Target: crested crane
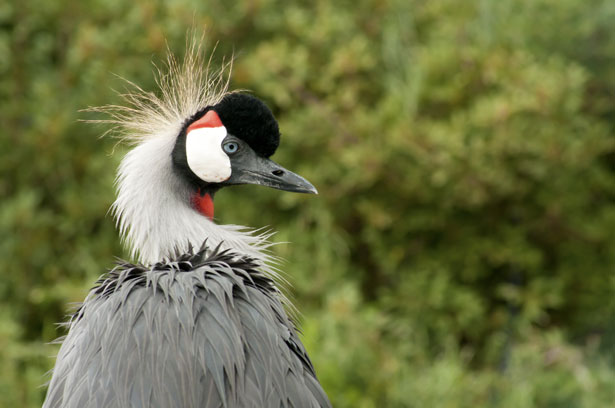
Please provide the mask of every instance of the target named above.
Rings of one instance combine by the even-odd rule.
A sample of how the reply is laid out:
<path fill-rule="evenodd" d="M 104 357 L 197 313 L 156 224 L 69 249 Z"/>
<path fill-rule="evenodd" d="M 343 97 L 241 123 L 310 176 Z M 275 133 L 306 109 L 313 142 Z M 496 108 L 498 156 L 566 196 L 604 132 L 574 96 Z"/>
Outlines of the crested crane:
<path fill-rule="evenodd" d="M 285 307 L 292 307 L 278 287 L 275 260 L 268 250 L 270 235 L 232 225 L 221 225 L 214 223 L 214 194 L 223 187 L 242 184 L 255 184 L 298 193 L 316 193 L 316 189 L 305 179 L 268 159 L 279 146 L 279 127 L 271 111 L 262 101 L 246 93 L 229 92 L 223 69 L 212 72 L 200 56 L 200 45 L 191 45 L 182 64 L 169 55 L 168 72 L 159 76 L 160 96 L 137 88 L 125 96 L 128 105 L 96 108 L 111 115 L 109 120 L 134 147 L 122 160 L 117 177 L 117 198 L 112 207 L 120 233 L 139 263 L 119 262 L 115 268 L 101 277 L 67 324 L 69 330 L 59 351 L 43 408 L 146 408 L 233 407 L 274 408 L 331 407 L 330 403 L 317 378 L 312 364 Z"/>

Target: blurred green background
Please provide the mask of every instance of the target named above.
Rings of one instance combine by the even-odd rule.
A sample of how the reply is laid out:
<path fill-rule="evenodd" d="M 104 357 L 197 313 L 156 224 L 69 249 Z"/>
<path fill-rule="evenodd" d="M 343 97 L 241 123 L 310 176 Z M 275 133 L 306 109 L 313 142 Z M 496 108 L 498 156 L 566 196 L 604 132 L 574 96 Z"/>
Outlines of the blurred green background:
<path fill-rule="evenodd" d="M 11 0 L 0 3 L 0 407 L 40 407 L 57 346 L 47 344 L 64 333 L 55 323 L 63 321 L 72 303 L 81 301 L 98 276 L 113 265 L 114 256 L 126 256 L 107 210 L 114 199 L 113 174 L 126 149 L 110 138 L 98 138 L 107 128 L 77 121 L 95 118 L 79 109 L 121 101 L 114 92 L 126 89 L 118 75 L 155 91 L 152 64 L 164 60 L 166 42 L 181 57 L 190 27 L 205 28 L 210 47 L 219 42 L 214 60 L 235 54 L 232 88 L 249 89 L 269 103 L 280 123 L 284 139 L 275 160 L 313 181 L 321 195 L 308 197 L 252 187 L 229 189 L 217 195 L 217 215 L 223 222 L 278 229 L 276 251 L 284 257 L 294 300 L 302 315 L 303 338 L 334 407 L 612 407 L 615 401 L 615 7 L 614 1 L 560 0 L 476 0 L 235 1 Z"/>

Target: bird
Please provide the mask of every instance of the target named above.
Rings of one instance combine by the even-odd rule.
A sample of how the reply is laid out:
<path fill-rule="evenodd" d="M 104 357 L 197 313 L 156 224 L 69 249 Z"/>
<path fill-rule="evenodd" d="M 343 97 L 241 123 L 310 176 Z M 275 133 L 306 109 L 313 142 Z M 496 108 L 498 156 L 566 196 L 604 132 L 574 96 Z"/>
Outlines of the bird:
<path fill-rule="evenodd" d="M 129 248 L 132 261 L 117 260 L 116 266 L 102 275 L 66 323 L 68 331 L 56 357 L 43 408 L 140 408 L 237 407 L 314 408 L 331 406 L 300 337 L 291 301 L 286 296 L 277 258 L 272 253 L 271 232 L 234 225 L 217 224 L 214 215 L 214 195 L 223 188 L 246 183 L 299 193 L 317 194 L 316 188 L 304 178 L 269 159 L 281 143 L 279 125 L 268 105 L 248 92 L 229 90 L 231 62 L 213 70 L 211 57 L 206 62 L 199 42 L 190 44 L 182 61 L 169 52 L 166 66 L 157 70 L 158 93 L 146 91 L 130 81 L 123 105 L 90 108 L 110 116 L 92 121 L 109 123 L 132 148 L 121 161 L 116 178 L 117 197 L 111 208 L 123 241 Z"/>

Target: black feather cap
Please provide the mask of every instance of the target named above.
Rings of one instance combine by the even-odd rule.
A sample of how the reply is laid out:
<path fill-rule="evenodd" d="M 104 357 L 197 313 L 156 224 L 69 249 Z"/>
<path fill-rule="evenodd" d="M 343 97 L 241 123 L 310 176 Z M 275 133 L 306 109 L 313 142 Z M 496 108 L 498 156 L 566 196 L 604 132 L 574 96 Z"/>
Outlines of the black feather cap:
<path fill-rule="evenodd" d="M 211 107 L 219 116 L 228 133 L 243 140 L 259 155 L 267 158 L 273 155 L 279 145 L 280 137 L 279 126 L 273 114 L 266 104 L 252 95 L 240 93 L 232 93 L 225 96 L 220 103 Z"/>
<path fill-rule="evenodd" d="M 172 154 L 175 169 L 196 185 L 200 185 L 202 181 L 189 169 L 185 152 L 186 146 L 186 132 L 191 123 L 199 119 L 209 111 L 214 110 L 220 118 L 228 133 L 245 141 L 256 154 L 267 159 L 275 153 L 280 141 L 279 126 L 272 112 L 263 101 L 249 94 L 237 93 L 229 93 L 218 104 L 204 108 L 186 120 L 176 141 Z"/>

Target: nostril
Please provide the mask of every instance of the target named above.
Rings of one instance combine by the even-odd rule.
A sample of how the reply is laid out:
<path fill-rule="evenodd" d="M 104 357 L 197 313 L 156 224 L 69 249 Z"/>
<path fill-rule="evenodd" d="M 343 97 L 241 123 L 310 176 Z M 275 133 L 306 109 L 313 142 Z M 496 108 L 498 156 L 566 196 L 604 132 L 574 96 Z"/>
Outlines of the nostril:
<path fill-rule="evenodd" d="M 284 173 L 284 171 L 279 169 L 272 171 L 272 174 L 276 176 L 282 176 Z"/>

